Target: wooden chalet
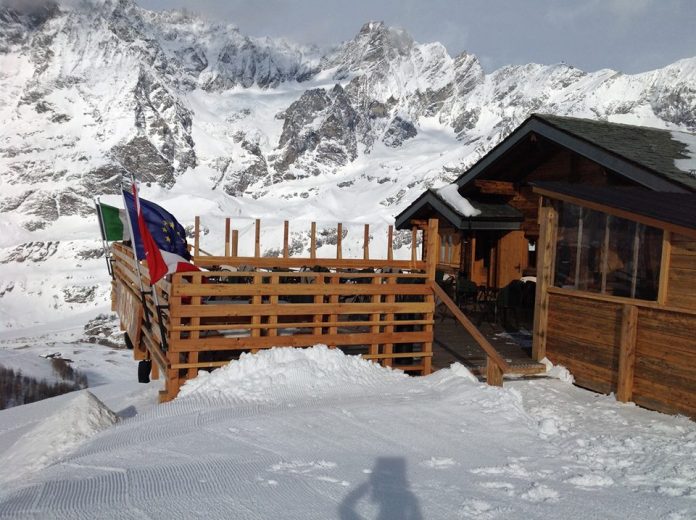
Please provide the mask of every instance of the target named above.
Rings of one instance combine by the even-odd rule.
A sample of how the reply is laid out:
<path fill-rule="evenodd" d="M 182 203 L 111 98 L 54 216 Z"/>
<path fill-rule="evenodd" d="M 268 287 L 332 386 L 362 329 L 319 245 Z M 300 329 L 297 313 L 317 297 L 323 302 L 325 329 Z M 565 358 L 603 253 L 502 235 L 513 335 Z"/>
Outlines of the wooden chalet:
<path fill-rule="evenodd" d="M 692 170 L 696 153 L 696 135 L 635 126 L 555 116 L 534 115 L 456 181 L 458 193 L 480 212 L 465 216 L 440 191 L 428 190 L 396 218 L 397 227 L 420 224 L 426 219 L 438 218 L 440 241 L 437 270 L 454 273 L 479 286 L 501 288 L 525 274 L 537 275 L 533 325 L 533 360 L 546 358 L 569 367 L 577 384 L 602 393 L 614 392 L 620 401 L 633 401 L 648 408 L 696 417 L 696 186 L 696 171 Z"/>
<path fill-rule="evenodd" d="M 459 275 L 477 285 L 500 289 L 525 274 L 534 274 L 536 267 L 536 245 L 539 235 L 538 214 L 540 196 L 532 191 L 531 183 L 537 181 L 555 181 L 596 186 L 634 186 L 660 192 L 693 193 L 696 189 L 696 175 L 675 165 L 675 161 L 688 156 L 685 152 L 687 145 L 665 130 L 559 116 L 534 114 L 471 168 L 455 181 L 459 192 L 479 213 L 472 216 L 463 215 L 441 195 L 441 190 L 428 190 L 397 216 L 395 222 L 397 229 L 407 229 L 414 225 L 423 225 L 430 218 L 439 219 L 440 249 L 437 270 Z"/>

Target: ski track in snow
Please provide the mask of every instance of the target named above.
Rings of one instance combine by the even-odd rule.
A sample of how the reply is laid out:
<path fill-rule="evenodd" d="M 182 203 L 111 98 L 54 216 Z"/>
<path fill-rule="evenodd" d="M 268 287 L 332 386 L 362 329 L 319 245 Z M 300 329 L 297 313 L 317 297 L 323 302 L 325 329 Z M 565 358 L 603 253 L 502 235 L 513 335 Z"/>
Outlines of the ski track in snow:
<path fill-rule="evenodd" d="M 625 405 L 556 380 L 510 382 L 503 390 L 472 382 L 456 367 L 425 378 L 404 378 L 358 359 L 341 360 L 341 352 L 316 347 L 299 356 L 287 350 L 284 385 L 276 382 L 271 352 L 240 362 L 240 366 L 199 379 L 198 392 L 152 408 L 103 431 L 52 466 L 27 478 L 9 482 L 0 491 L 0 517 L 73 518 L 327 518 L 407 518 L 408 507 L 428 518 L 583 518 L 650 518 L 679 520 L 696 517 L 696 425 L 683 418 L 666 416 Z M 261 383 L 255 396 L 231 388 L 232 398 L 209 397 L 205 383 L 217 378 L 214 395 L 218 395 L 223 380 L 244 379 L 244 374 Z M 305 372 L 313 359 L 329 381 L 342 381 L 318 389 Z"/>

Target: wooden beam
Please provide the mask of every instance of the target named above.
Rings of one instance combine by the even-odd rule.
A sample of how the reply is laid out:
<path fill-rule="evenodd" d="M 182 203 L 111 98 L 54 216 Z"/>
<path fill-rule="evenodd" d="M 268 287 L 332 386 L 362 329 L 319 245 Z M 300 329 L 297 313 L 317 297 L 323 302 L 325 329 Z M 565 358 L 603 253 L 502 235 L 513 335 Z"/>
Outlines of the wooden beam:
<path fill-rule="evenodd" d="M 417 235 L 418 229 L 414 226 L 411 231 L 411 262 L 415 264 L 417 260 Z"/>
<path fill-rule="evenodd" d="M 540 228 L 540 235 L 537 244 L 537 279 L 534 316 L 532 358 L 538 362 L 546 357 L 546 345 L 548 318 L 549 302 L 548 289 L 553 286 L 553 282 L 558 216 L 556 211 L 550 207 L 542 207 L 539 214 Z"/>
<path fill-rule="evenodd" d="M 225 219 L 225 256 L 230 256 L 230 236 L 231 222 L 229 217 Z"/>
<path fill-rule="evenodd" d="M 315 260 L 316 256 L 316 222 L 311 222 L 310 239 L 310 258 Z"/>
<path fill-rule="evenodd" d="M 193 256 L 199 256 L 200 252 L 200 216 L 195 216 L 194 223 L 194 251 Z"/>
<path fill-rule="evenodd" d="M 289 223 L 286 219 L 284 222 L 283 241 L 283 258 L 288 258 L 289 256 Z"/>
<path fill-rule="evenodd" d="M 426 244 L 424 259 L 426 260 L 426 273 L 429 280 L 435 280 L 436 267 L 438 262 L 439 246 L 438 219 L 429 219 L 428 223 L 428 227 L 424 241 Z"/>
<path fill-rule="evenodd" d="M 342 242 L 343 228 L 342 223 L 338 223 L 337 226 L 337 231 L 336 258 L 341 260 L 342 256 Z"/>
<path fill-rule="evenodd" d="M 662 248 L 660 268 L 659 278 L 658 295 L 657 303 L 666 304 L 669 292 L 669 274 L 671 262 L 671 233 L 665 230 L 663 233 Z"/>
<path fill-rule="evenodd" d="M 391 261 L 393 258 L 393 225 L 388 226 L 387 247 L 387 259 Z"/>
<path fill-rule="evenodd" d="M 256 218 L 255 223 L 255 251 L 254 255 L 257 259 L 261 256 L 260 247 L 261 223 L 261 220 Z"/>
<path fill-rule="evenodd" d="M 636 337 L 638 317 L 638 308 L 634 305 L 624 305 L 622 315 L 619 349 L 619 361 L 617 391 L 616 395 L 618 400 L 622 402 L 630 401 L 632 397 L 636 352 Z"/>
<path fill-rule="evenodd" d="M 482 194 L 491 194 L 509 196 L 513 196 L 519 194 L 515 188 L 514 183 L 505 181 L 483 180 L 475 180 L 474 184 Z"/>
<path fill-rule="evenodd" d="M 232 232 L 232 244 L 231 253 L 232 257 L 238 257 L 239 230 L 235 229 Z"/>
<path fill-rule="evenodd" d="M 370 239 L 369 224 L 365 224 L 364 227 L 364 232 L 363 253 L 363 257 L 366 261 L 370 258 L 369 253 L 369 243 Z"/>

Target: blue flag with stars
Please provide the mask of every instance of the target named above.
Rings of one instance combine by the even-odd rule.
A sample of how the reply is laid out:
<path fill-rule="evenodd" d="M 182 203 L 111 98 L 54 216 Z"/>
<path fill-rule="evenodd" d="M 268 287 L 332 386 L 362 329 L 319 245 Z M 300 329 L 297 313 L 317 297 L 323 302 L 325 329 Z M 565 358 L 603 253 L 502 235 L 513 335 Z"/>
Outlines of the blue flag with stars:
<path fill-rule="evenodd" d="M 140 206 L 147 226 L 157 246 L 162 250 L 177 254 L 190 261 L 191 256 L 188 251 L 187 246 L 185 229 L 169 212 L 156 204 L 139 197 Z M 123 189 L 124 200 L 125 200 L 134 235 L 133 240 L 138 260 L 145 260 L 145 253 L 138 226 L 138 219 L 133 194 Z"/>

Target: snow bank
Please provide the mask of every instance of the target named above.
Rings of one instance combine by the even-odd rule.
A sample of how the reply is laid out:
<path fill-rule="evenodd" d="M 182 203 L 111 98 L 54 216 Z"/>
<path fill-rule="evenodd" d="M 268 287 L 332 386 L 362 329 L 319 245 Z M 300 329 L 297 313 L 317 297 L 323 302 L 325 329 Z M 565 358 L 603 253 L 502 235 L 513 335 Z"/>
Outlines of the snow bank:
<path fill-rule="evenodd" d="M 78 393 L 68 402 L 17 440 L 6 452 L 5 456 L 0 461 L 0 482 L 12 480 L 22 477 L 52 464 L 71 452 L 98 432 L 107 428 L 117 422 L 117 416 L 96 397 L 90 392 L 85 390 Z"/>
<path fill-rule="evenodd" d="M 271 402 L 285 402 L 289 396 L 319 398 L 334 394 L 345 395 L 346 391 L 358 392 L 408 377 L 402 372 L 386 368 L 357 356 L 349 356 L 337 349 L 330 349 L 324 344 L 305 349 L 284 347 L 276 347 L 253 354 L 241 354 L 240 359 L 210 373 L 201 371 L 196 378 L 187 381 L 181 389 L 178 398 L 199 397 L 216 400 L 221 399 L 240 403 Z"/>
<path fill-rule="evenodd" d="M 436 190 L 437 194 L 454 209 L 463 216 L 468 217 L 478 216 L 481 212 L 479 209 L 474 208 L 470 202 L 459 194 L 457 184 L 453 183 Z"/>

